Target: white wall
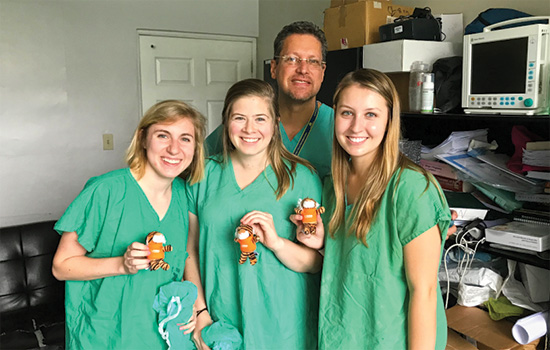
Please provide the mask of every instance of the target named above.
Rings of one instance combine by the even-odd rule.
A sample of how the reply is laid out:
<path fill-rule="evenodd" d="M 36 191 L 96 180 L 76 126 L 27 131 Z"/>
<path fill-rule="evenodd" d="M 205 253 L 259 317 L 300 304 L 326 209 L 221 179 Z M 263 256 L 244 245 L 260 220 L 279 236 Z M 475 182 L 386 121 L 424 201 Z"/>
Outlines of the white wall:
<path fill-rule="evenodd" d="M 259 0 L 259 27 L 260 35 L 257 42 L 258 56 L 258 61 L 257 65 L 258 69 L 258 77 L 263 79 L 263 60 L 273 58 L 273 42 L 276 36 L 283 26 L 299 20 L 310 21 L 316 24 L 323 30 L 324 10 L 330 6 L 330 0 Z"/>
<path fill-rule="evenodd" d="M 80 191 L 88 178 L 124 166 L 124 153 L 139 119 L 138 56 L 137 29 L 147 29 L 234 35 L 258 37 L 258 0 L 181 0 L 177 1 L 99 0 L 0 0 L 0 227 L 59 218 L 67 206 Z M 114 134 L 114 151 L 102 151 L 102 136 L 105 132 Z"/>

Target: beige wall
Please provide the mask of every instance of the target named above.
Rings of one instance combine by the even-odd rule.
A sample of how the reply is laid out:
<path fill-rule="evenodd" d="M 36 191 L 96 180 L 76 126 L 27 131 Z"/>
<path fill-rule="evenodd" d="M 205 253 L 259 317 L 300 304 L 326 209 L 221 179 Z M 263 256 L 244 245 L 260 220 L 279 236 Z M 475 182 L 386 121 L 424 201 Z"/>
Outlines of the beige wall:
<path fill-rule="evenodd" d="M 199 33 L 223 34 L 258 37 L 258 0 L 131 0 L 24 0 L 0 0 L 0 227 L 58 218 L 83 187 L 88 178 L 125 166 L 124 154 L 139 119 L 140 96 L 139 91 L 137 29 L 166 30 Z M 102 151 L 102 133 L 114 134 L 114 151 Z"/>

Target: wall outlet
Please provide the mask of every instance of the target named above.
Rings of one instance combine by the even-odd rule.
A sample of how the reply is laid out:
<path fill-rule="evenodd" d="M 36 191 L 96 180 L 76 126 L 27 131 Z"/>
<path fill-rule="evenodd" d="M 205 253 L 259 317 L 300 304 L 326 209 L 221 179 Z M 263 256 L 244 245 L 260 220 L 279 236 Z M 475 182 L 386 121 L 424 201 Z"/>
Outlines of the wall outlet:
<path fill-rule="evenodd" d="M 103 150 L 113 150 L 114 148 L 113 138 L 113 134 L 103 134 Z"/>

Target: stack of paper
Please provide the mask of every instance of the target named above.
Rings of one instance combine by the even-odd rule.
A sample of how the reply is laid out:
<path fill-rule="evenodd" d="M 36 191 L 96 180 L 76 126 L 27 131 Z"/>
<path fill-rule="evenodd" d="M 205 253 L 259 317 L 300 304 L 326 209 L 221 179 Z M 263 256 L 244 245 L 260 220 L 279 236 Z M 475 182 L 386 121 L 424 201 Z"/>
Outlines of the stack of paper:
<path fill-rule="evenodd" d="M 540 167 L 550 167 L 550 150 L 523 150 L 522 163 L 528 165 Z"/>
<path fill-rule="evenodd" d="M 479 129 L 477 130 L 452 132 L 447 139 L 437 146 L 431 149 L 427 147 L 423 146 L 422 151 L 422 158 L 431 160 L 435 159 L 437 155 L 444 154 L 455 154 L 463 152 L 467 150 L 471 140 L 478 140 L 483 142 L 487 142 L 487 129 Z"/>
<path fill-rule="evenodd" d="M 457 154 L 441 154 L 436 157 L 454 167 L 473 179 L 473 183 L 480 182 L 490 185 L 497 188 L 513 192 L 540 193 L 543 192 L 543 187 L 532 180 L 499 167 L 495 166 L 493 162 L 487 163 L 478 157 L 472 157 L 465 153 Z"/>

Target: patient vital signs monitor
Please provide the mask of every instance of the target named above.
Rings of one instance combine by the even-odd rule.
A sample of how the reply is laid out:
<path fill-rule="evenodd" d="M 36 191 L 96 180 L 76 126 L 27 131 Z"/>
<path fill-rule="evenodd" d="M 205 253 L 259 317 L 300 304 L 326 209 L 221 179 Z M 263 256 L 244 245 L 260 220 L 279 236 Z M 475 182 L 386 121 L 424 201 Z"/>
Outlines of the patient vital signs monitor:
<path fill-rule="evenodd" d="M 487 27 L 484 32 L 464 36 L 462 105 L 466 113 L 509 114 L 522 114 L 526 115 L 541 114 L 548 114 L 550 105 L 550 24 L 530 24 L 511 28 L 496 30 L 497 28 L 515 23 L 538 20 L 550 21 L 550 17 L 527 17 L 498 23 Z"/>

